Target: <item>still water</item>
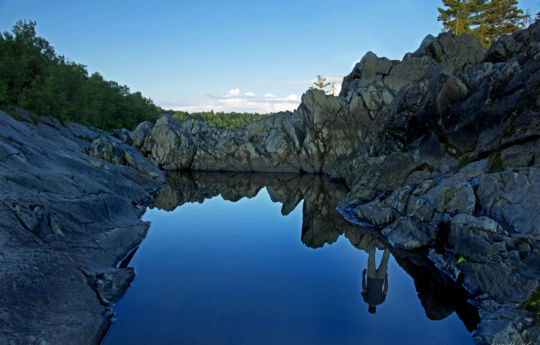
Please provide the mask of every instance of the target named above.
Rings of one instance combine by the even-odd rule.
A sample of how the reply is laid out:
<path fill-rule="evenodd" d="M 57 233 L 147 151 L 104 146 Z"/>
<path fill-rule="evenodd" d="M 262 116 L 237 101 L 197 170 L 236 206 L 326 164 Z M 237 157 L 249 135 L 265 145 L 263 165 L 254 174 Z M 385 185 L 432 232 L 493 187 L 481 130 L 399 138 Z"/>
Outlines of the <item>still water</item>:
<path fill-rule="evenodd" d="M 115 306 L 116 319 L 103 341 L 104 345 L 121 344 L 310 344 L 473 344 L 470 331 L 475 328 L 478 316 L 476 309 L 467 303 L 465 292 L 435 270 L 422 256 L 388 249 L 383 240 L 369 229 L 347 222 L 335 208 L 346 192 L 342 187 L 319 176 L 278 174 L 228 174 L 194 173 L 171 176 L 168 185 L 158 192 L 144 218 L 152 223 L 148 235 L 128 265 L 136 269 L 137 276 L 125 295 Z"/>

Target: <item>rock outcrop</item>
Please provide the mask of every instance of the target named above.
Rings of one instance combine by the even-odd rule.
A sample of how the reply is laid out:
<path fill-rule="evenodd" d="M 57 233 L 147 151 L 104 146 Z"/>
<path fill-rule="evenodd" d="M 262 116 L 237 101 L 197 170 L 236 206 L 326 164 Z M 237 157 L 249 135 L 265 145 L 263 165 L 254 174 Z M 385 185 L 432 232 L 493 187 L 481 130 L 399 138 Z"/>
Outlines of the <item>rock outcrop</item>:
<path fill-rule="evenodd" d="M 168 170 L 186 169 L 216 171 L 247 171 L 333 173 L 345 163 L 362 152 L 372 151 L 381 132 L 385 134 L 387 118 L 399 110 L 400 103 L 418 103 L 424 92 L 443 75 L 447 76 L 451 73 L 461 73 L 467 68 L 480 62 L 484 55 L 484 50 L 475 44 L 473 37 L 442 34 L 436 38 L 428 36 L 416 52 L 405 56 L 404 61 L 391 61 L 369 52 L 355 67 L 352 73 L 344 79 L 343 88 L 339 97 L 330 96 L 319 90 L 310 90 L 303 95 L 300 107 L 294 112 L 282 112 L 240 128 L 221 131 L 197 122 L 180 123 L 169 115 L 161 119 L 153 126 L 145 121 L 131 135 L 132 144 L 163 169 Z M 458 97 L 463 83 L 454 78 L 445 87 L 440 103 L 446 103 Z"/>
<path fill-rule="evenodd" d="M 139 219 L 145 208 L 142 203 L 149 198 L 148 191 L 165 182 L 163 174 L 143 157 L 139 152 L 106 134 L 72 123 L 63 124 L 52 118 L 42 118 L 42 122 L 35 124 L 29 117 L 26 122 L 18 122 L 4 112 L 0 112 L 0 222 L 2 226 L 0 233 L 0 344 L 98 344 L 108 328 L 112 314 L 111 305 L 125 290 L 134 277 L 132 268 L 118 268 L 117 263 L 144 238 L 149 225 Z"/>
<path fill-rule="evenodd" d="M 322 91 L 310 90 L 303 95 L 301 104 L 296 111 L 276 114 L 241 128 L 220 131 L 197 122 L 178 123 L 171 117 L 164 118 L 154 126 L 143 124 L 129 137 L 133 145 L 164 169 L 173 170 L 251 171 L 324 173 L 347 184 L 351 190 L 340 203 L 341 210 L 351 218 L 378 231 L 396 248 L 429 252 L 429 257 L 443 271 L 473 293 L 484 314 L 476 339 L 481 343 L 491 343 L 501 339 L 516 343 L 538 340 L 539 331 L 530 320 L 531 312 L 517 308 L 540 285 L 538 272 L 540 232 L 540 211 L 538 201 L 540 194 L 540 21 L 525 30 L 499 40 L 487 52 L 468 35 L 455 36 L 449 33 L 426 37 L 418 50 L 397 61 L 380 58 L 369 52 L 344 79 L 339 97 L 325 95 Z"/>
<path fill-rule="evenodd" d="M 147 226 L 138 220 L 140 210 L 135 206 L 147 198 L 147 190 L 163 182 L 163 173 L 141 156 L 139 151 L 163 171 L 190 170 L 241 172 L 294 172 L 321 173 L 345 182 L 349 190 L 324 195 L 361 232 L 347 231 L 347 236 L 361 247 L 372 240 L 362 234 L 370 233 L 382 244 L 403 255 L 402 265 L 406 270 L 421 266 L 421 279 L 434 274 L 444 284 L 458 284 L 467 289 L 480 309 L 481 321 L 474 338 L 481 344 L 540 342 L 537 312 L 519 306 L 540 286 L 540 93 L 540 21 L 526 29 L 498 41 L 486 52 L 471 36 L 446 34 L 426 37 L 418 50 L 395 62 L 368 52 L 344 80 L 339 97 L 330 96 L 319 90 L 306 91 L 297 110 L 275 114 L 241 128 L 220 131 L 198 122 L 180 123 L 171 116 L 140 124 L 134 132 L 116 131 L 110 135 L 74 124 L 63 126 L 55 119 L 45 117 L 42 124 L 21 124 L 1 112 L 0 144 L 2 199 L 0 214 L 8 229 L 0 234 L 1 280 L 15 283 L 0 287 L 0 314 L 8 329 L 24 331 L 1 333 L 1 337 L 18 343 L 48 341 L 57 324 L 84 322 L 85 332 L 63 330 L 62 342 L 91 343 L 106 329 L 108 304 L 119 296 L 134 274 L 128 270 L 113 268 L 118 259 L 144 236 Z M 182 177 L 181 187 L 162 189 L 153 203 L 169 210 L 184 200 L 197 200 L 219 192 L 233 199 L 243 195 L 255 195 L 259 186 L 235 178 L 207 188 L 190 188 L 191 178 Z M 315 208 L 305 211 L 306 224 L 301 239 L 313 248 L 336 239 L 343 231 L 330 224 L 349 224 L 336 212 Z M 310 192 L 298 184 L 279 181 L 266 186 L 274 199 L 283 202 L 283 212 L 290 212 L 302 198 L 309 204 Z M 453 310 L 463 313 L 468 308 L 457 302 L 450 307 L 425 311 L 435 319 Z M 430 301 L 429 287 L 419 282 L 424 304 Z M 244 187 L 239 195 L 232 182 Z M 296 186 L 286 193 L 281 185 Z M 327 182 L 313 183 L 315 191 Z M 78 293 L 66 287 L 76 284 Z M 46 309 L 54 317 L 43 317 Z M 21 112 L 20 118 L 32 121 Z"/>

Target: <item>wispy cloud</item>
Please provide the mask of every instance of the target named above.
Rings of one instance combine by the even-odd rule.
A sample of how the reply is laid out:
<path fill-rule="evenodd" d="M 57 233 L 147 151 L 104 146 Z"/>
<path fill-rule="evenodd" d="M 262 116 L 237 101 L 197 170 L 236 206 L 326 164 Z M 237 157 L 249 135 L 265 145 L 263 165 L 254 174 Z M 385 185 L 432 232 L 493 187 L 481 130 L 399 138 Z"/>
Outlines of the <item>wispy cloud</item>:
<path fill-rule="evenodd" d="M 227 97 L 231 97 L 238 96 L 242 93 L 241 92 L 239 88 L 235 88 L 230 90 L 229 91 L 226 96 Z"/>
<path fill-rule="evenodd" d="M 225 93 L 211 93 L 203 95 L 203 98 L 200 103 L 184 103 L 163 101 L 158 103 L 161 107 L 177 110 L 181 110 L 191 112 L 204 111 L 245 112 L 269 113 L 296 109 L 299 105 L 301 100 L 299 94 L 278 95 L 269 92 L 258 95 L 251 91 L 244 92 L 239 88 L 233 88 Z M 306 90 L 316 79 L 303 81 L 261 81 L 256 83 L 260 85 L 271 84 L 304 85 Z M 341 89 L 341 82 L 344 76 L 337 74 L 326 76 L 326 81 L 334 84 L 334 95 L 338 95 Z M 330 87 L 326 89 L 329 91 Z"/>
<path fill-rule="evenodd" d="M 190 112 L 205 111 L 211 111 L 209 110 L 231 112 L 229 111 L 244 112 L 270 113 L 289 110 L 291 111 L 297 108 L 300 102 L 300 97 L 295 94 L 290 94 L 282 97 L 271 93 L 267 93 L 262 96 L 257 96 L 251 91 L 243 93 L 239 88 L 234 88 L 223 94 L 209 94 L 205 95 L 206 100 L 199 104 L 175 104 L 172 102 L 161 102 L 161 104 L 167 104 L 175 110 L 181 110 Z"/>
<path fill-rule="evenodd" d="M 255 82 L 255 85 L 302 85 L 309 86 L 313 84 L 316 80 L 315 78 L 308 80 L 285 80 L 287 81 L 279 80 L 269 80 L 259 81 Z M 327 82 L 332 82 L 336 84 L 340 84 L 345 76 L 341 74 L 331 74 L 333 75 L 324 76 L 322 77 L 326 78 Z"/>

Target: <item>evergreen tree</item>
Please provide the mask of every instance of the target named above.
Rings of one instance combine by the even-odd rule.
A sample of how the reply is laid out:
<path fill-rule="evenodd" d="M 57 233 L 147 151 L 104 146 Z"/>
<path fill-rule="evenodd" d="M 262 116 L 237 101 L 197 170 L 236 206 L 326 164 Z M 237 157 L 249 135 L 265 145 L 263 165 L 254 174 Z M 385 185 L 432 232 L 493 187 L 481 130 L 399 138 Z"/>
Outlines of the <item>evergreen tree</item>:
<path fill-rule="evenodd" d="M 326 78 L 320 77 L 322 76 L 318 75 L 316 81 L 312 84 L 314 84 L 316 88 L 323 90 L 330 85 L 330 82 L 326 82 Z"/>
<path fill-rule="evenodd" d="M 470 1 L 465 0 L 442 0 L 443 5 L 447 8 L 438 8 L 439 13 L 438 20 L 442 21 L 445 31 L 451 31 L 457 35 L 471 32 L 471 26 L 472 22 Z"/>
<path fill-rule="evenodd" d="M 522 28 L 526 20 L 527 16 L 523 14 L 523 11 L 517 7 L 517 0 L 441 0 L 445 8 L 438 8 L 439 13 L 438 20 L 442 22 L 444 27 L 443 31 L 450 31 L 458 35 L 465 33 L 473 34 L 478 40 L 480 44 L 487 47 L 499 38 L 510 34 Z"/>
<path fill-rule="evenodd" d="M 471 19 L 471 29 L 470 33 L 476 37 L 479 44 L 485 47 L 489 47 L 491 43 L 488 39 L 488 25 L 486 21 L 484 16 L 485 12 L 489 5 L 488 0 L 469 0 L 468 3 Z"/>
<path fill-rule="evenodd" d="M 491 0 L 483 15 L 487 24 L 487 32 L 486 37 L 489 42 L 492 43 L 499 38 L 510 34 L 521 29 L 521 23 L 524 17 L 523 11 L 517 7 L 519 1 L 515 0 Z"/>

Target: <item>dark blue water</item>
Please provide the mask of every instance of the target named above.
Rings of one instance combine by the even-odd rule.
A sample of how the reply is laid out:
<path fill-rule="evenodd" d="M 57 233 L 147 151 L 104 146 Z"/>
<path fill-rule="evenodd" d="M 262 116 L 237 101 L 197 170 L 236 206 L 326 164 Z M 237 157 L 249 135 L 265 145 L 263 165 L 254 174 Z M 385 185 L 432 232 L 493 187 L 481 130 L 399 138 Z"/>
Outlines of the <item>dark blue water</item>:
<path fill-rule="evenodd" d="M 362 296 L 362 271 L 367 267 L 369 250 L 376 250 L 376 264 L 380 263 L 385 243 L 367 230 L 347 222 L 335 209 L 338 199 L 344 196 L 344 191 L 318 177 L 300 178 L 285 175 L 256 177 L 202 174 L 197 176 L 179 177 L 157 195 L 154 208 L 147 211 L 143 219 L 153 222 L 149 232 L 130 264 L 138 273 L 131 287 L 115 307 L 116 319 L 104 340 L 103 344 L 339 344 L 472 344 L 469 305 L 443 276 L 433 276 L 430 266 L 414 256 L 393 253 L 388 262 L 388 291 L 385 299 L 372 314 Z"/>

